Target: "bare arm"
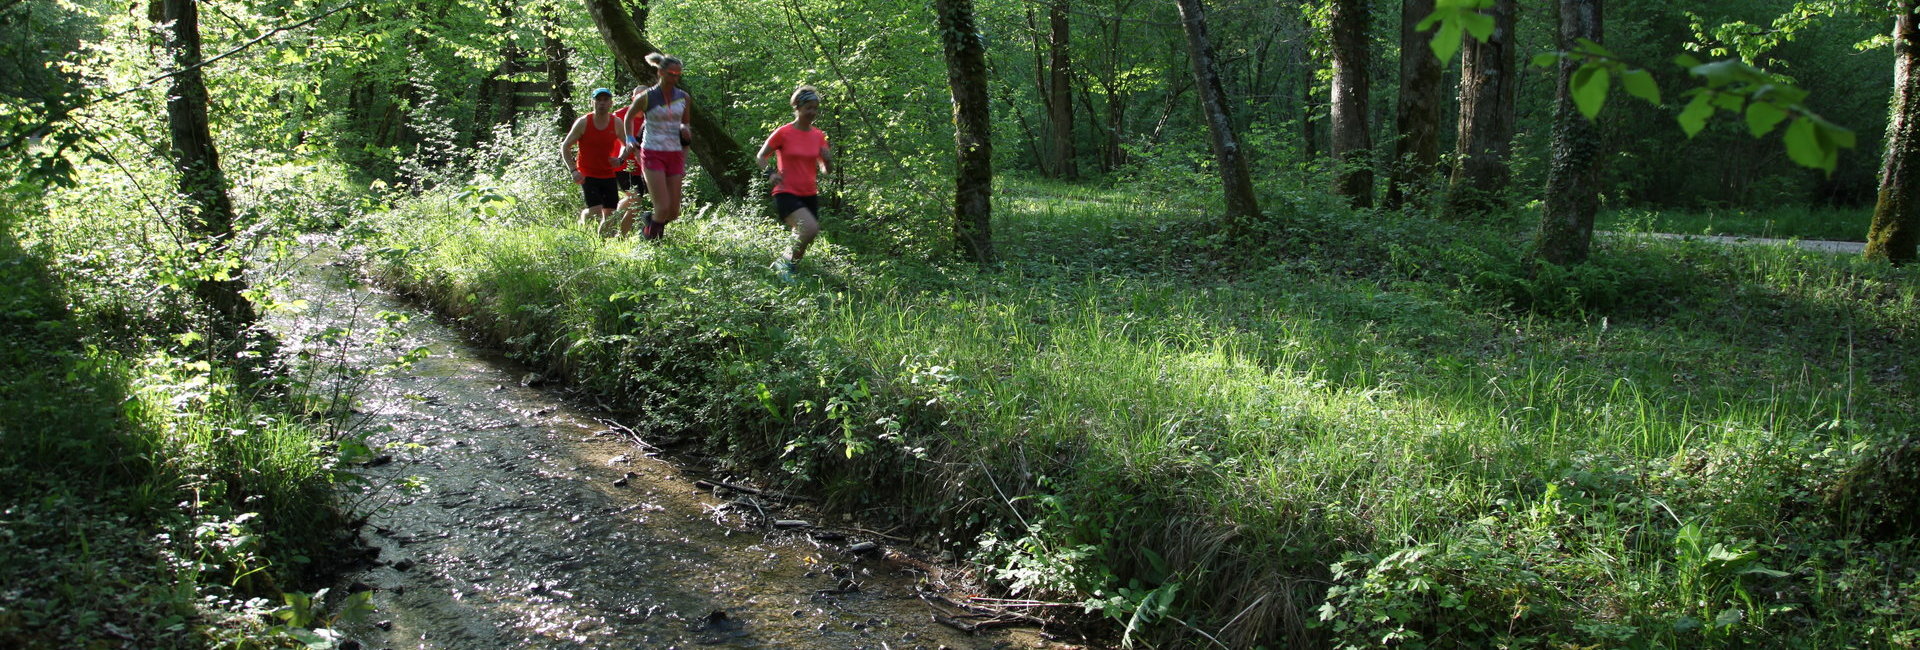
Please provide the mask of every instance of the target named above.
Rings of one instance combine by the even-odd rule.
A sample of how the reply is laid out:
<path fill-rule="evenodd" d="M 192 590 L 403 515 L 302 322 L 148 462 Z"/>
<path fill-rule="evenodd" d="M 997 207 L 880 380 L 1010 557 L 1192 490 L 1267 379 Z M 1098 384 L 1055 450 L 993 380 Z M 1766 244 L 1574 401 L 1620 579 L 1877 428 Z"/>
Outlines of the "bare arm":
<path fill-rule="evenodd" d="M 583 116 L 574 123 L 560 145 L 559 152 L 563 167 L 573 171 L 576 176 L 580 175 L 573 163 L 572 149 L 582 136 L 584 132 L 584 122 L 591 116 Z"/>
<path fill-rule="evenodd" d="M 833 167 L 832 159 L 833 159 L 831 146 L 823 141 L 821 148 L 820 155 L 820 170 L 827 172 L 831 172 Z"/>
<path fill-rule="evenodd" d="M 630 142 L 631 138 L 627 126 L 628 121 L 626 117 L 618 117 L 613 120 L 616 124 L 616 133 L 620 146 L 614 158 L 616 161 L 625 159 L 634 152 L 630 150 Z"/>
<path fill-rule="evenodd" d="M 770 165 L 769 160 L 775 156 L 774 142 L 775 136 L 770 134 L 756 156 L 756 163 L 767 176 L 771 184 L 777 187 L 782 181 L 777 165 L 777 161 Z M 775 135 L 780 131 L 776 128 Z"/>

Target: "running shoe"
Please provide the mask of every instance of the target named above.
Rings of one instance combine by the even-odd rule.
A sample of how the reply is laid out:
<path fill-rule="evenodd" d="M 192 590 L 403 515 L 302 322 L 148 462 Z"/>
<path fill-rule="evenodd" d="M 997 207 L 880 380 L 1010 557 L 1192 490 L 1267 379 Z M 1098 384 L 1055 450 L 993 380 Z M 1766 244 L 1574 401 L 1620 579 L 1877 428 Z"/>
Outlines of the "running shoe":
<path fill-rule="evenodd" d="M 783 257 L 775 260 L 769 267 L 782 282 L 791 283 L 794 281 L 793 272 L 794 261 Z"/>

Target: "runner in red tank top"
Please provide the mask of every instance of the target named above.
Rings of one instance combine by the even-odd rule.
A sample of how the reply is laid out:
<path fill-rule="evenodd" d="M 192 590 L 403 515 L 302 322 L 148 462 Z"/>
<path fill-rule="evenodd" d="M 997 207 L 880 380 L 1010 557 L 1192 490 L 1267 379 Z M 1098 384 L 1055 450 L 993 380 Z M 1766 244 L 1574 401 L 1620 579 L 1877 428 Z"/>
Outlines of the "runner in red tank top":
<path fill-rule="evenodd" d="M 781 279 L 790 281 L 794 264 L 800 260 L 819 232 L 817 175 L 822 170 L 830 170 L 832 157 L 826 134 L 814 126 L 819 110 L 820 95 L 813 86 L 800 86 L 789 100 L 794 112 L 794 122 L 779 127 L 772 133 L 755 158 L 770 177 L 777 216 L 793 230 L 794 240 L 788 251 L 773 263 L 772 268 Z M 769 158 L 776 158 L 774 166 L 767 165 Z"/>
<path fill-rule="evenodd" d="M 586 205 L 580 217 L 583 222 L 594 223 L 602 236 L 609 236 L 614 223 L 612 217 L 619 201 L 616 168 L 624 156 L 628 134 L 624 122 L 611 116 L 613 94 L 609 89 L 599 88 L 592 92 L 592 112 L 577 119 L 559 147 L 562 162 L 573 170 L 574 182 L 581 185 Z M 577 146 L 578 154 L 571 152 Z"/>

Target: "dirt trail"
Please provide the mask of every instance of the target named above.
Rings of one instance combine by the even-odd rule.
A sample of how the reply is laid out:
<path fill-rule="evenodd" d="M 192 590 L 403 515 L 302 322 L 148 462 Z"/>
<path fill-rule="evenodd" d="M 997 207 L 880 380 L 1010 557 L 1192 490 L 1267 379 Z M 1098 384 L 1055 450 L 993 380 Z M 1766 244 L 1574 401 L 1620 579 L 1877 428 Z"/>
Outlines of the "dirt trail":
<path fill-rule="evenodd" d="M 1631 238 L 1635 237 L 1682 240 L 1698 240 L 1713 243 L 1739 245 L 1781 245 L 1790 243 L 1806 250 L 1817 252 L 1858 255 L 1864 253 L 1865 243 L 1859 242 L 1820 240 L 1797 240 L 1764 238 L 1743 236 L 1693 235 L 1662 233 L 1631 233 L 1600 231 L 1603 235 L 1621 238 Z"/>
<path fill-rule="evenodd" d="M 378 483 L 420 477 L 424 492 L 385 491 L 396 500 L 373 516 L 363 538 L 380 550 L 379 565 L 351 576 L 350 582 L 373 589 L 377 611 L 365 625 L 347 627 L 348 636 L 368 648 L 1003 648 L 1054 647 L 1028 629 L 974 636 L 934 622 L 917 589 L 946 589 L 940 570 L 890 559 L 892 551 L 850 554 L 845 545 L 883 539 L 855 534 L 843 540 L 815 541 L 809 532 L 764 530 L 750 503 L 724 501 L 694 486 L 691 478 L 550 392 L 520 385 L 525 370 L 464 344 L 460 336 L 385 295 L 348 285 L 346 264 L 324 260 L 303 265 L 289 291 L 312 304 L 297 322 L 283 322 L 283 338 L 293 345 L 328 328 L 370 330 L 369 319 L 379 310 L 412 314 L 399 348 L 428 347 L 432 356 L 410 368 L 374 378 L 357 405 L 373 429 L 372 439 L 393 459 L 368 471 Z M 350 356 L 377 360 L 387 348 L 357 336 L 348 346 Z"/>

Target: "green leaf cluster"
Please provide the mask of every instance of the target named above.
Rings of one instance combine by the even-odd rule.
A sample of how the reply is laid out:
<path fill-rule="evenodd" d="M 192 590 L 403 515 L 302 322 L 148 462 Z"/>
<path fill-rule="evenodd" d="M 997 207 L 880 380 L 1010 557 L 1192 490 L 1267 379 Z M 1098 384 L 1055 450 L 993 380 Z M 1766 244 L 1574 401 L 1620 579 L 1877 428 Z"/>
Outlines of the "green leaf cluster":
<path fill-rule="evenodd" d="M 1451 60 L 1462 44 L 1462 33 L 1472 35 L 1475 39 L 1484 42 L 1490 39 L 1495 28 L 1495 20 L 1480 11 L 1492 7 L 1494 0 L 1437 0 L 1435 12 L 1417 24 L 1416 30 L 1423 32 L 1437 28 L 1430 44 L 1435 56 L 1443 61 Z"/>
<path fill-rule="evenodd" d="M 1579 111 L 1589 120 L 1594 120 L 1603 107 L 1613 79 L 1618 78 L 1622 86 L 1629 94 L 1656 105 L 1661 104 L 1661 91 L 1650 72 L 1631 66 L 1620 57 L 1596 42 L 1582 37 L 1572 52 L 1544 53 L 1535 57 L 1533 64 L 1538 67 L 1548 67 L 1565 60 L 1577 62 L 1579 66 L 1572 75 L 1569 83 L 1572 96 Z"/>
<path fill-rule="evenodd" d="M 1697 135 L 1714 114 L 1723 111 L 1743 116 L 1752 136 L 1758 138 L 1771 133 L 1783 122 L 1791 119 L 1783 137 L 1790 158 L 1799 165 L 1832 173 L 1837 165 L 1840 148 L 1856 148 L 1858 138 L 1852 131 L 1824 119 L 1803 104 L 1809 93 L 1778 76 L 1736 59 L 1704 63 L 1690 55 L 1681 55 L 1674 60 L 1692 75 L 1705 81 L 1705 86 L 1684 93 L 1690 100 L 1677 119 L 1689 137 Z"/>

